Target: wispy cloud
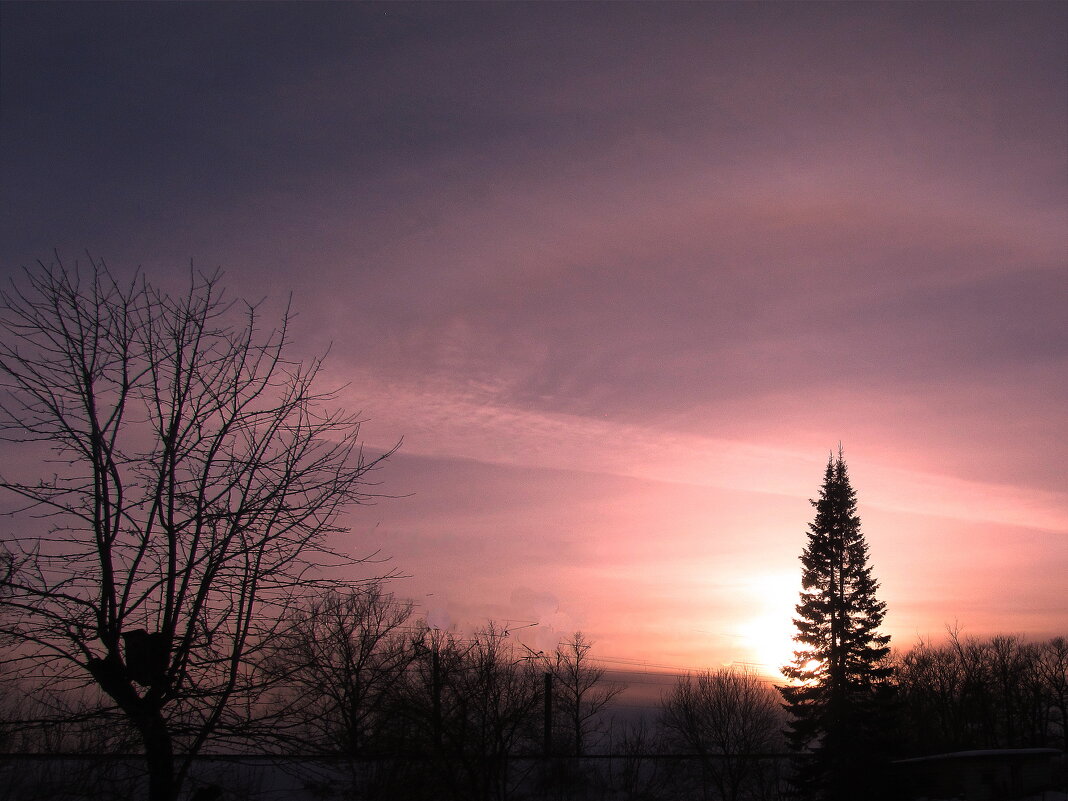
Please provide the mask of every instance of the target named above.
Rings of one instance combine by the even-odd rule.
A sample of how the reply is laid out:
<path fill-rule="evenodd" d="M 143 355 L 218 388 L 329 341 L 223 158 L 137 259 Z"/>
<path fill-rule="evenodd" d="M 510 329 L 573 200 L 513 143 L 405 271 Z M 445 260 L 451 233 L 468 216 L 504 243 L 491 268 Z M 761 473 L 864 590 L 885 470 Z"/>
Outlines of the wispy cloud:
<path fill-rule="evenodd" d="M 374 444 L 384 447 L 394 432 L 403 432 L 405 452 L 418 455 L 470 459 L 503 465 L 600 473 L 657 481 L 810 498 L 817 487 L 826 456 L 790 448 L 789 441 L 779 448 L 675 432 L 656 427 L 504 406 L 495 401 L 497 386 L 471 384 L 459 390 L 443 382 L 381 385 L 372 374 L 355 380 L 353 392 L 376 398 L 382 408 L 365 429 Z M 1032 489 L 1028 487 L 970 481 L 950 475 L 936 475 L 866 459 L 864 443 L 848 455 L 857 486 L 863 488 L 862 504 L 890 510 L 973 521 L 982 521 L 1068 533 L 1068 494 Z"/>

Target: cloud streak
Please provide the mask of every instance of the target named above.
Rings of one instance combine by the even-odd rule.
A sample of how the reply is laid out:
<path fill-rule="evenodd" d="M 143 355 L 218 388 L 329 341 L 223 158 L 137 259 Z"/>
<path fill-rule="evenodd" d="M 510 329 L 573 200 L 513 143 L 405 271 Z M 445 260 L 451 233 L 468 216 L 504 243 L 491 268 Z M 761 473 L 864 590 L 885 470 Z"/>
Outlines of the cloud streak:
<path fill-rule="evenodd" d="M 383 399 L 387 413 L 368 424 L 368 435 L 380 448 L 388 445 L 380 433 L 406 425 L 404 452 L 419 456 L 471 459 L 490 464 L 608 474 L 652 481 L 806 497 L 813 495 L 813 479 L 824 465 L 816 453 L 661 430 L 645 425 L 504 407 L 495 402 L 494 386 L 471 385 L 461 394 L 439 383 L 422 387 L 377 385 L 372 375 L 356 382 L 360 393 Z M 860 448 L 850 459 L 857 485 L 864 487 L 864 505 L 922 515 L 1026 527 L 1068 535 L 1068 494 L 972 481 L 870 461 Z"/>

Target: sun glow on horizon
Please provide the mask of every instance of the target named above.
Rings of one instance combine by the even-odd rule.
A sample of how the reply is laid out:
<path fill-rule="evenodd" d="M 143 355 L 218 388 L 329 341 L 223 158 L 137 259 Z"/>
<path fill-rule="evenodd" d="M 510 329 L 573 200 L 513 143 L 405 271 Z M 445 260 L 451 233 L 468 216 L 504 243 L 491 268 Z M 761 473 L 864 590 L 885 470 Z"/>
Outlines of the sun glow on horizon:
<path fill-rule="evenodd" d="M 781 668 L 792 661 L 795 648 L 793 618 L 799 590 L 797 574 L 786 574 L 769 574 L 755 577 L 746 583 L 745 591 L 749 601 L 749 607 L 757 611 L 754 616 L 746 618 L 738 624 L 737 632 L 743 646 L 747 651 L 750 660 L 760 668 L 761 672 L 781 678 Z"/>

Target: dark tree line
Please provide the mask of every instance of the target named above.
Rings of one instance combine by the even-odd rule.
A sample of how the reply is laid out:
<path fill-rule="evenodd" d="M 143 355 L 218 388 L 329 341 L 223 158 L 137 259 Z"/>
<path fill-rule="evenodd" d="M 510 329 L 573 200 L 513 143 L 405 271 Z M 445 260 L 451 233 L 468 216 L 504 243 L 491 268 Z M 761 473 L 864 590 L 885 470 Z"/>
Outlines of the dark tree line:
<path fill-rule="evenodd" d="M 1029 642 L 1017 636 L 1004 635 L 985 638 L 965 637 L 953 629 L 944 643 L 921 642 L 895 659 L 897 693 L 902 717 L 900 725 L 902 747 L 910 756 L 979 748 L 1053 747 L 1068 751 L 1065 727 L 1068 720 L 1068 640 L 1060 636 L 1041 642 Z"/>
<path fill-rule="evenodd" d="M 469 637 L 429 628 L 412 617 L 412 604 L 397 599 L 375 582 L 343 593 L 331 592 L 292 612 L 284 629 L 265 650 L 264 670 L 279 679 L 267 710 L 282 748 L 353 760 L 353 779 L 363 797 L 395 797 L 399 792 L 410 798 L 508 799 L 519 781 L 529 783 L 530 761 L 524 773 L 513 758 L 564 754 L 581 755 L 604 725 L 600 713 L 624 687 L 604 681 L 604 670 L 592 664 L 590 642 L 577 632 L 550 654 L 529 651 L 492 622 Z"/>
<path fill-rule="evenodd" d="M 574 785 L 581 780 L 573 771 L 548 771 L 545 757 L 579 756 L 603 745 L 607 729 L 606 709 L 624 685 L 604 680 L 604 671 L 590 657 L 591 642 L 576 632 L 550 653 L 533 652 L 492 622 L 468 636 L 429 628 L 413 616 L 411 603 L 392 596 L 378 580 L 353 587 L 329 587 L 292 603 L 267 639 L 250 648 L 248 671 L 263 677 L 260 691 L 230 705 L 228 712 L 234 724 L 211 742 L 239 752 L 312 756 L 331 766 L 329 791 L 360 799 L 445 799 L 484 801 L 513 798 L 520 786 Z M 110 753 L 137 750 L 137 731 L 99 694 L 78 702 L 85 690 L 50 696 L 38 685 L 34 704 L 4 710 L 11 734 L 22 749 L 33 751 Z"/>

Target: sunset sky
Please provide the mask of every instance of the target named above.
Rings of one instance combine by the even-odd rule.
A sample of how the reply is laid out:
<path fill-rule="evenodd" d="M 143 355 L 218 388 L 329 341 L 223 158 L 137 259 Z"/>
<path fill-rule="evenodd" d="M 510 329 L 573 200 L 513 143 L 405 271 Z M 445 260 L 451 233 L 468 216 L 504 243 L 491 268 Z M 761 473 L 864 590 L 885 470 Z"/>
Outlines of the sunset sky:
<path fill-rule="evenodd" d="M 151 279 L 179 288 L 190 265 L 224 269 L 229 290 L 278 312 L 292 294 L 296 353 L 306 358 L 331 347 L 325 378 L 351 410 L 363 410 L 368 449 L 404 445 L 377 477 L 387 498 L 351 514 L 351 546 L 358 554 L 380 549 L 407 578 L 393 584 L 439 627 L 509 620 L 538 648 L 582 628 L 601 656 L 691 668 L 746 660 L 771 673 L 788 657 L 801 551 L 828 453 L 843 443 L 895 645 L 905 647 L 956 622 L 968 633 L 1068 634 L 1068 414 L 1068 7 L 1065 3 L 233 4 L 2 4 L 0 268 L 6 278 L 40 259 L 102 257 L 122 276 L 141 264 Z"/>

